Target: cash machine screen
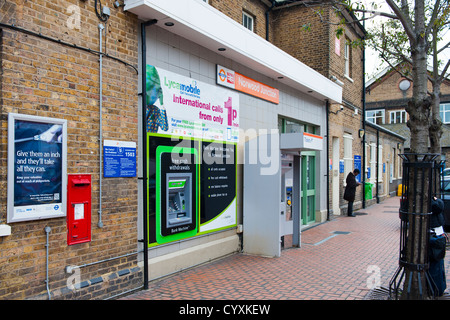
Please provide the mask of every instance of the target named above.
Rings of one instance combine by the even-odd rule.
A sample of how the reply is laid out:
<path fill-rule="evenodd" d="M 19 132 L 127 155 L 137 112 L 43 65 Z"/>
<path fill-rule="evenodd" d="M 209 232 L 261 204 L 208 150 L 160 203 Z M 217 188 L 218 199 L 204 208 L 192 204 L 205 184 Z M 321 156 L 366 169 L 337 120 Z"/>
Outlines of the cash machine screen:
<path fill-rule="evenodd" d="M 190 204 L 192 184 L 191 179 L 191 173 L 186 173 L 181 176 L 178 174 L 169 174 L 167 176 L 167 184 L 168 188 L 167 197 L 167 212 L 166 227 L 168 228 L 192 223 L 192 212 Z"/>

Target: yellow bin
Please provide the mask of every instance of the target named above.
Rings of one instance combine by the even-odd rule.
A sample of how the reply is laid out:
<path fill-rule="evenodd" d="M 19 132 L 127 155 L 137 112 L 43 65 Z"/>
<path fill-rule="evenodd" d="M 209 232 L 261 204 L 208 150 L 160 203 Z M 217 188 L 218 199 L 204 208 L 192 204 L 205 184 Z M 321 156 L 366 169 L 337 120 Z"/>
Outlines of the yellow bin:
<path fill-rule="evenodd" d="M 402 196 L 402 189 L 403 185 L 401 184 L 399 184 L 398 187 L 397 196 Z M 406 188 L 408 187 L 405 186 L 404 192 L 406 192 Z"/>

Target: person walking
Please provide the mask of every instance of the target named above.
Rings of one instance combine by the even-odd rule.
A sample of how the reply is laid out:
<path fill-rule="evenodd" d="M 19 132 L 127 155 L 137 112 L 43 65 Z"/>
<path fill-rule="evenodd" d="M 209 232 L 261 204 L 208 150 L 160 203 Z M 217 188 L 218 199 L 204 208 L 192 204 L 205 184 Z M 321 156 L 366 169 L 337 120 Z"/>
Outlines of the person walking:
<path fill-rule="evenodd" d="M 344 193 L 344 200 L 348 200 L 348 216 L 351 217 L 355 217 L 355 215 L 353 212 L 353 203 L 355 199 L 356 189 L 357 186 L 361 185 L 361 183 L 356 181 L 356 176 L 358 176 L 360 172 L 360 170 L 358 169 L 354 169 L 352 173 L 351 171 L 347 176 L 346 181 L 346 185 Z"/>

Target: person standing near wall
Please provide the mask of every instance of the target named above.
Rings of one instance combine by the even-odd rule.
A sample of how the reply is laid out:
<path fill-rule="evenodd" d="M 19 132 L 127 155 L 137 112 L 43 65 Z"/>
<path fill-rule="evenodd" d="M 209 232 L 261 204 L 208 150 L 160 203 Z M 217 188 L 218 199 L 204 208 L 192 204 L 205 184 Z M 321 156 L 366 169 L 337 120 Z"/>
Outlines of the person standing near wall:
<path fill-rule="evenodd" d="M 344 195 L 344 200 L 348 200 L 348 216 L 352 217 L 356 217 L 355 216 L 353 212 L 353 203 L 355 199 L 356 189 L 357 186 L 361 185 L 361 183 L 356 181 L 356 176 L 360 173 L 359 169 L 354 169 L 352 173 L 351 171 L 347 176 L 346 181 L 346 185 Z"/>

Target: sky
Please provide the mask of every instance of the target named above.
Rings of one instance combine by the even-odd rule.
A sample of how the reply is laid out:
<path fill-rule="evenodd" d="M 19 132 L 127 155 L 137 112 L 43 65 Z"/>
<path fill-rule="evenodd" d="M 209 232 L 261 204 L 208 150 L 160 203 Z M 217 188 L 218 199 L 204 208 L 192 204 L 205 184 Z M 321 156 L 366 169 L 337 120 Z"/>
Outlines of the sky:
<path fill-rule="evenodd" d="M 372 49 L 368 48 L 366 51 L 366 80 L 368 80 L 383 70 L 383 68 L 388 65 L 382 61 Z M 387 5 L 385 0 L 360 0 L 365 4 L 367 8 L 370 8 L 370 4 L 373 2 L 377 2 L 378 6 L 379 6 L 377 10 L 380 11 L 391 13 L 391 8 Z M 366 30 L 373 26 L 373 24 L 380 25 L 385 18 L 379 17 L 373 18 L 375 19 L 366 20 L 365 24 Z M 450 48 L 446 48 L 440 56 L 441 60 L 447 61 L 450 57 Z M 445 35 L 443 40 L 441 46 L 450 41 L 450 30 L 448 30 Z"/>

